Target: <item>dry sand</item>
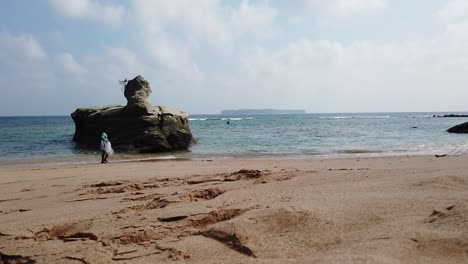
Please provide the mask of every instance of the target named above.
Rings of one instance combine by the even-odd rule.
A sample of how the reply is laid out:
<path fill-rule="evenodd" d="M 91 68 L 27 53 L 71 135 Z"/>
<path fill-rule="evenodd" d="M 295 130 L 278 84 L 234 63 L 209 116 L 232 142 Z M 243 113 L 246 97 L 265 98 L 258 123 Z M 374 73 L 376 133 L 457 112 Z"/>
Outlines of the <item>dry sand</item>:
<path fill-rule="evenodd" d="M 437 159 L 432 156 L 417 157 L 365 158 L 326 160 L 248 160 L 136 162 L 83 165 L 41 166 L 9 168 L 0 168 L 0 263 L 272 263 L 468 263 L 468 157 L 452 157 Z"/>

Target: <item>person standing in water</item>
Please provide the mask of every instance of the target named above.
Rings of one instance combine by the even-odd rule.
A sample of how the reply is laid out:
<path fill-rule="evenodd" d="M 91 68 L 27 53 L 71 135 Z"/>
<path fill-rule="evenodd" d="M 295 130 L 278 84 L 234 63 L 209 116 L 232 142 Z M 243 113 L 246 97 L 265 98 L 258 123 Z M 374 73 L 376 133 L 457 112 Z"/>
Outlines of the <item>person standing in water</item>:
<path fill-rule="evenodd" d="M 101 163 L 106 163 L 108 162 L 107 159 L 109 155 L 108 151 L 107 150 L 107 144 L 110 144 L 106 131 L 106 129 L 104 129 L 101 135 L 101 146 L 100 148 L 102 152 L 102 156 Z"/>

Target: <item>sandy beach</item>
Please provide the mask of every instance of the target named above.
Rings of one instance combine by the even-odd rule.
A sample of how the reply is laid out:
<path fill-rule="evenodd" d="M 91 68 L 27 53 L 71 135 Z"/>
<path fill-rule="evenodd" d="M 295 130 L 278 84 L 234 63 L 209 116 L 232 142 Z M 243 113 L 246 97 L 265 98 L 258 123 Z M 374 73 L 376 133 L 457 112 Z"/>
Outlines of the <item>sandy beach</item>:
<path fill-rule="evenodd" d="M 228 160 L 136 162 L 78 165 L 0 167 L 0 263 L 241 263 L 468 263 L 468 164 L 466 156 L 439 158 L 428 156 L 413 157 L 355 158 L 324 160 Z"/>

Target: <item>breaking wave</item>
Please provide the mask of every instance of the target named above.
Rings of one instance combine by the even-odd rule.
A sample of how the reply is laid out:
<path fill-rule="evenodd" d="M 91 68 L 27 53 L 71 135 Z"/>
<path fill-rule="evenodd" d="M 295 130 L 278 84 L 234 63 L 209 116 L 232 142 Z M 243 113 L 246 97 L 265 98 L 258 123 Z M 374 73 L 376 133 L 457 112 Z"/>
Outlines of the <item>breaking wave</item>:
<path fill-rule="evenodd" d="M 386 116 L 321 116 L 320 119 L 356 119 L 362 119 L 373 118 L 377 119 L 392 118 L 396 118 L 398 117 Z"/>
<path fill-rule="evenodd" d="M 228 121 L 226 120 L 235 121 L 248 120 L 252 120 L 255 118 L 251 117 L 247 117 L 243 118 L 239 117 L 235 117 L 231 118 L 224 117 L 222 118 L 189 118 L 189 121 L 204 121 L 211 120 L 216 121 L 214 120 Z"/>

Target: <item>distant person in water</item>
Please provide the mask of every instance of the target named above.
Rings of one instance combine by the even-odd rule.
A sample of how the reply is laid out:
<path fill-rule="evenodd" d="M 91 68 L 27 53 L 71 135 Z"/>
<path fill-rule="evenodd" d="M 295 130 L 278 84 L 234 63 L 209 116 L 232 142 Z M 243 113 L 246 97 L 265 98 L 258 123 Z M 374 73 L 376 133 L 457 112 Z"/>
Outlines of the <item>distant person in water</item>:
<path fill-rule="evenodd" d="M 107 131 L 108 130 L 104 129 L 101 135 L 101 144 L 102 158 L 101 163 L 108 163 L 107 159 L 109 155 L 112 155 L 113 153 L 113 152 L 110 141 L 108 140 Z"/>
<path fill-rule="evenodd" d="M 228 126 L 230 123 L 230 119 L 228 119 L 227 122 Z"/>

